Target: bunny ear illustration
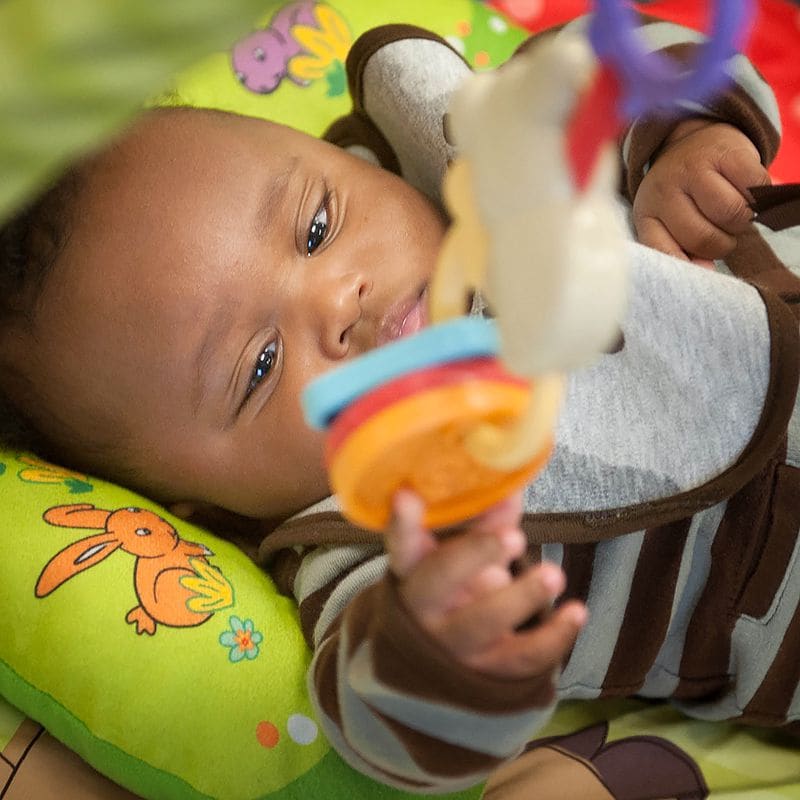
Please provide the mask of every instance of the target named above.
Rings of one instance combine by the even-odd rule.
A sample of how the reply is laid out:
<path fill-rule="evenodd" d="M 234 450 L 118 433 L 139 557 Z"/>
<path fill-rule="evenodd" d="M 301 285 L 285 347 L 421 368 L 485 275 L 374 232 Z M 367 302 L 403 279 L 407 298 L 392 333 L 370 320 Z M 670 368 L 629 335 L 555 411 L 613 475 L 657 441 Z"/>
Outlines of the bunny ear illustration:
<path fill-rule="evenodd" d="M 35 591 L 36 596 L 40 598 L 45 597 L 69 579 L 105 559 L 119 547 L 121 543 L 114 535 L 103 533 L 79 540 L 67 546 L 53 557 L 43 569 L 36 584 Z"/>
<path fill-rule="evenodd" d="M 62 527 L 98 529 L 104 529 L 111 512 L 103 509 L 98 509 L 92 504 L 76 504 L 57 506 L 47 509 L 43 515 L 43 519 L 50 524 Z"/>

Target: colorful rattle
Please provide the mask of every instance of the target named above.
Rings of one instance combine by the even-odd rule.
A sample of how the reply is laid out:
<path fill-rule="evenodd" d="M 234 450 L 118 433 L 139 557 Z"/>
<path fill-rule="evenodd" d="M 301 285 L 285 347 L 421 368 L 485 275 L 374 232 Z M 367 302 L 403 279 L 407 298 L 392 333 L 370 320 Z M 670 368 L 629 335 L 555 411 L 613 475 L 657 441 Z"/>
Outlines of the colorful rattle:
<path fill-rule="evenodd" d="M 745 22 L 744 0 L 720 0 L 716 28 L 691 74 L 680 74 L 660 57 L 645 54 L 635 37 L 630 11 L 610 0 L 599 0 L 589 36 L 603 67 L 584 36 L 557 37 L 521 53 L 501 70 L 470 76 L 453 96 L 449 108 L 449 127 L 459 153 L 445 175 L 443 193 L 452 221 L 438 258 L 429 293 L 430 327 L 352 361 L 309 384 L 302 399 L 308 424 L 327 430 L 326 457 L 331 483 L 345 515 L 362 527 L 381 530 L 389 520 L 393 495 L 402 486 L 415 490 L 425 502 L 425 523 L 433 528 L 457 523 L 478 513 L 530 481 L 551 455 L 566 372 L 592 363 L 617 339 L 626 301 L 628 230 L 617 202 L 619 168 L 614 139 L 620 117 L 673 107 L 677 99 L 701 100 L 725 81 L 724 61 L 732 54 L 734 35 Z M 494 322 L 463 316 L 464 298 L 474 289 L 480 290 L 497 318 Z M 588 112 L 612 118 L 613 128 L 588 122 Z M 613 102 L 613 115 L 598 109 Z"/>
<path fill-rule="evenodd" d="M 387 525 L 393 496 L 399 486 L 408 486 L 420 495 L 426 506 L 426 522 L 435 528 L 473 516 L 527 482 L 546 462 L 553 444 L 549 435 L 540 450 L 524 464 L 512 470 L 496 469 L 477 460 L 464 444 L 479 423 L 505 424 L 521 415 L 529 400 L 528 383 L 505 370 L 497 359 L 498 340 L 495 324 L 479 318 L 464 317 L 445 322 L 371 352 L 318 379 L 308 386 L 303 399 L 306 418 L 314 427 L 327 428 L 325 456 L 331 480 L 345 514 L 362 526 L 379 530 Z"/>

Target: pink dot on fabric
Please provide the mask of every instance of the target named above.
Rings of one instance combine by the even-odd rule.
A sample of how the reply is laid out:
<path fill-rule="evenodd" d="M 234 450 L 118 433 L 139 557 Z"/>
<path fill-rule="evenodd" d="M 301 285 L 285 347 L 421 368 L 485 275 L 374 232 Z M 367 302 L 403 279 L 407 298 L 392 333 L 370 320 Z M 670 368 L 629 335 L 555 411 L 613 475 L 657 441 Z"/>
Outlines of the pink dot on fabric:
<path fill-rule="evenodd" d="M 257 739 L 262 746 L 267 749 L 272 749 L 277 745 L 280 739 L 280 733 L 275 725 L 267 721 L 262 721 L 257 724 L 256 733 Z"/>
<path fill-rule="evenodd" d="M 542 14 L 545 5 L 544 0 L 503 0 L 503 5 L 508 14 L 516 18 L 523 19 L 527 22 L 531 21 Z"/>

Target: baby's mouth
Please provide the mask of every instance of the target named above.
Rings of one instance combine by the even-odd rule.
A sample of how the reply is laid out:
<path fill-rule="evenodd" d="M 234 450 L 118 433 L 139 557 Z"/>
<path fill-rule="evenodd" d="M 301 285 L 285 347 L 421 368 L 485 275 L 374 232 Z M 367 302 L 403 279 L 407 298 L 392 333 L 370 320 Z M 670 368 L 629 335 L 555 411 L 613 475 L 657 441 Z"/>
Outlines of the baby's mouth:
<path fill-rule="evenodd" d="M 428 320 L 427 305 L 427 286 L 425 286 L 419 294 L 416 301 L 408 311 L 402 321 L 400 325 L 398 338 L 412 335 L 420 330 L 427 325 Z"/>
<path fill-rule="evenodd" d="M 426 325 L 428 320 L 427 309 L 427 286 L 423 286 L 420 290 L 408 299 L 392 306 L 379 325 L 376 337 L 376 346 L 381 346 L 400 338 L 412 335 Z"/>

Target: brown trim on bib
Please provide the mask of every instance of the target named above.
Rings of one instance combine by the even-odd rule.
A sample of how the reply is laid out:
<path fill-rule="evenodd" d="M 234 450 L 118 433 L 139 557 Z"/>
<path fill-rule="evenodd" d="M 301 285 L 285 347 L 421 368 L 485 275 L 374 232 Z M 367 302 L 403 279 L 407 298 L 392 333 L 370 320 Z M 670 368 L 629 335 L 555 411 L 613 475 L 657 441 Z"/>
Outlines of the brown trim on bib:
<path fill-rule="evenodd" d="M 368 61 L 375 53 L 388 45 L 398 41 L 412 39 L 435 41 L 448 48 L 469 66 L 464 57 L 448 43 L 445 39 L 431 31 L 410 24 L 388 24 L 369 30 L 359 37 L 350 49 L 346 59 L 346 66 L 348 81 L 348 87 L 356 110 L 363 110 L 363 74 Z"/>
<path fill-rule="evenodd" d="M 664 526 L 708 508 L 732 496 L 756 476 L 779 449 L 785 439 L 788 421 L 792 413 L 800 374 L 800 338 L 797 322 L 788 305 L 767 289 L 759 289 L 768 314 L 771 337 L 770 379 L 761 415 L 751 440 L 739 458 L 732 466 L 704 485 L 666 498 L 636 505 L 583 512 L 531 513 L 523 515 L 522 527 L 531 543 L 558 542 L 569 544 L 601 541 L 634 531 Z M 259 549 L 259 562 L 264 563 L 283 547 L 323 545 L 381 544 L 381 534 L 362 529 L 347 521 L 340 513 L 327 511 L 309 514 L 290 520 L 263 540 Z"/>
<path fill-rule="evenodd" d="M 800 318 L 800 280 L 776 255 L 764 238 L 760 234 L 756 225 L 751 224 L 746 231 L 738 236 L 736 249 L 724 261 L 734 275 L 745 280 L 760 289 L 773 292 L 786 303 L 796 318 Z"/>
<path fill-rule="evenodd" d="M 400 164 L 394 151 L 385 137 L 368 116 L 362 111 L 354 111 L 350 114 L 339 118 L 330 125 L 322 135 L 325 140 L 343 149 L 358 146 L 366 148 L 375 155 L 381 167 L 399 175 L 401 174 Z"/>

